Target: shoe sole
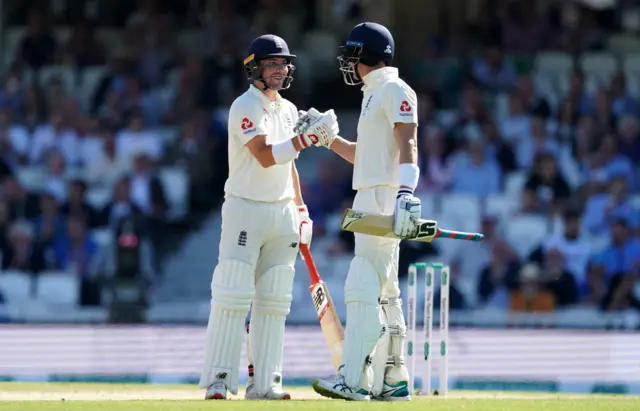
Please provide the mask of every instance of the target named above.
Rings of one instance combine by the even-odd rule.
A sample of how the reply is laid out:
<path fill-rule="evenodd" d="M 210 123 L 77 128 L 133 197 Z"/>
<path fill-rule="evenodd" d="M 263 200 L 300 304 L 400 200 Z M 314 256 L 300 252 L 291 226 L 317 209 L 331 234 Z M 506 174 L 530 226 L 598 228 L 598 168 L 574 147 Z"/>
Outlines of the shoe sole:
<path fill-rule="evenodd" d="M 245 395 L 245 400 L 261 400 L 259 401 L 268 400 L 277 400 L 275 401 L 282 400 L 291 400 L 291 396 L 289 393 L 285 393 L 282 398 L 277 398 L 257 397 L 253 398 L 251 397 L 246 397 Z"/>
<path fill-rule="evenodd" d="M 224 400 L 226 399 L 223 395 L 219 393 L 216 393 L 209 397 L 205 397 L 205 400 Z"/>
<path fill-rule="evenodd" d="M 342 396 L 335 392 L 330 390 L 326 389 L 320 385 L 318 380 L 314 380 L 312 383 L 312 387 L 316 393 L 317 393 L 322 396 L 329 398 L 342 400 L 349 401 L 358 401 L 354 399 Z M 367 400 L 362 400 L 365 401 Z"/>
<path fill-rule="evenodd" d="M 411 396 L 405 396 L 403 397 L 371 397 L 371 401 L 382 402 L 404 402 L 411 401 Z"/>

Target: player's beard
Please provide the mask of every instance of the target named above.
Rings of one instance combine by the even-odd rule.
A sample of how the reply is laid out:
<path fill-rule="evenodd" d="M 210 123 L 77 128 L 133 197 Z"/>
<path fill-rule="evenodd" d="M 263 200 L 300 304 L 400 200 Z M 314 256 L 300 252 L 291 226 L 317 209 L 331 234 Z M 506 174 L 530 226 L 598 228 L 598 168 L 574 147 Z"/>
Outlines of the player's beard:
<path fill-rule="evenodd" d="M 282 90 L 286 79 L 286 74 L 281 74 L 283 75 L 273 75 L 267 78 L 265 78 L 265 81 L 268 87 L 273 90 Z"/>

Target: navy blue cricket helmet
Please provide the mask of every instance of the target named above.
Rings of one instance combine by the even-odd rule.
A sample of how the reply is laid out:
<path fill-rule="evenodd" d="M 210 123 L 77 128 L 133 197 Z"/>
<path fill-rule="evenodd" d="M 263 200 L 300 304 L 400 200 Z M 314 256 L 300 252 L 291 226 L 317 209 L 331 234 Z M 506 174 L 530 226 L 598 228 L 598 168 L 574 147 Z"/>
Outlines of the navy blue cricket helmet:
<path fill-rule="evenodd" d="M 297 55 L 291 54 L 288 45 L 282 38 L 275 35 L 267 34 L 256 38 L 251 42 L 248 52 L 248 57 L 244 59 L 243 63 L 247 74 L 247 79 L 251 81 L 260 81 L 265 85 L 265 89 L 269 88 L 264 80 L 262 76 L 262 69 L 259 64 L 260 60 L 271 58 L 285 58 L 288 66 L 288 71 L 283 83 L 282 89 L 288 89 L 293 78 L 292 76 L 296 66 L 292 64 Z"/>
<path fill-rule="evenodd" d="M 388 29 L 380 24 L 372 22 L 364 22 L 355 26 L 350 33 L 347 40 L 344 45 L 340 47 L 338 59 L 345 83 L 349 85 L 357 85 L 363 82 L 359 76 L 356 67 L 359 62 L 367 66 L 373 66 L 382 61 L 389 65 L 394 57 L 395 49 L 395 43 L 392 35 Z"/>

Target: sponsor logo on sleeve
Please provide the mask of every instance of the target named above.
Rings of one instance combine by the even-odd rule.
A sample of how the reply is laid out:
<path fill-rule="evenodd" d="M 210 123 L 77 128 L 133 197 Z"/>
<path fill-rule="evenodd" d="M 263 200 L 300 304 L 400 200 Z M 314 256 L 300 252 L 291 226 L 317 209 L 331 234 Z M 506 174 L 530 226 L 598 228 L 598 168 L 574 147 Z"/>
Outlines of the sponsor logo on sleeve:
<path fill-rule="evenodd" d="M 243 130 L 243 134 L 248 134 L 252 133 L 256 131 L 256 129 L 251 121 L 247 118 L 243 118 L 241 124 L 241 129 Z"/>
<path fill-rule="evenodd" d="M 414 110 L 408 101 L 405 100 L 401 102 L 400 109 L 400 116 L 411 116 L 413 115 L 412 111 Z"/>

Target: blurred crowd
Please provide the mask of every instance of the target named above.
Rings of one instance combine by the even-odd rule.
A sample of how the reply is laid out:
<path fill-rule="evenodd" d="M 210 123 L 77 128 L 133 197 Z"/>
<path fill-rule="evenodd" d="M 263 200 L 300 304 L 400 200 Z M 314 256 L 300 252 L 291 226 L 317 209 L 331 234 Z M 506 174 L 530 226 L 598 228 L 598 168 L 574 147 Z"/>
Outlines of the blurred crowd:
<path fill-rule="evenodd" d="M 226 111 L 231 101 L 247 87 L 240 61 L 251 36 L 271 31 L 286 38 L 296 53 L 298 32 L 315 27 L 312 2 L 296 10 L 283 1 L 262 1 L 258 6 L 242 1 L 198 2 L 195 12 L 186 2 L 112 1 L 47 2 L 29 1 L 12 3 L 6 12 L 8 27 L 23 25 L 27 28 L 3 72 L 0 93 L 0 210 L 2 267 L 36 273 L 47 270 L 70 270 L 81 276 L 88 291 L 83 303 L 100 304 L 90 285 L 103 266 L 102 243 L 93 238 L 97 230 L 112 232 L 124 216 L 137 216 L 153 249 L 151 276 L 161 273 L 162 260 L 179 241 L 178 234 L 198 227 L 195 219 L 220 205 L 226 172 Z M 555 7 L 542 14 L 535 12 L 535 1 L 486 1 L 486 13 L 461 33 L 437 35 L 426 39 L 422 57 L 400 71 L 418 92 L 421 184 L 416 193 L 431 200 L 450 193 L 474 196 L 481 202 L 504 192 L 510 175 L 525 175 L 516 209 L 508 216 L 482 211 L 480 229 L 486 236 L 486 242 L 450 259 L 454 275 L 474 276 L 472 290 L 461 290 L 453 281 L 452 308 L 488 306 L 523 311 L 548 311 L 581 303 L 611 311 L 640 305 L 640 207 L 638 203 L 640 146 L 637 98 L 628 92 L 626 73 L 620 71 L 591 90 L 577 64 L 564 80 L 570 86 L 555 99 L 540 91 L 526 61 L 535 59 L 535 53 L 551 50 L 575 53 L 605 50 L 609 32 L 624 30 L 621 13 L 574 7 L 572 12 Z M 328 241 L 328 255 L 345 255 L 353 249 L 353 236 L 335 231 L 335 215 L 351 205 L 350 166 L 339 160 L 322 158 L 311 178 L 301 172 L 305 199 L 316 223 L 316 237 Z M 552 232 L 527 255 L 521 255 L 504 235 L 511 218 L 524 215 L 544 216 Z M 189 207 L 180 225 L 168 215 L 170 189 L 158 175 L 166 165 L 184 167 L 189 179 Z M 437 244 L 402 244 L 400 275 L 412 261 L 444 255 Z M 344 0 L 333 9 L 345 24 L 366 17 L 361 2 Z M 30 189 L 22 177 L 26 168 L 43 170 L 38 190 Z M 302 97 L 295 84 L 287 98 L 323 108 L 313 93 Z M 86 194 L 97 187 L 109 189 L 107 201 L 93 202 Z M 84 85 L 96 68 L 102 69 L 92 88 Z M 112 38 L 98 36 L 100 27 L 118 33 Z M 194 33 L 187 41 L 178 41 L 186 28 Z M 56 34 L 60 26 L 71 29 L 63 39 Z M 47 70 L 52 66 L 64 68 L 69 76 Z M 323 88 L 339 95 L 346 86 Z M 68 7 L 52 11 L 53 3 L 64 3 Z M 341 83 L 337 67 L 332 82 Z M 448 65 L 454 53 L 457 64 Z"/>

